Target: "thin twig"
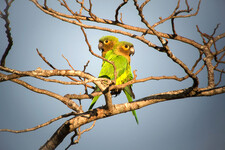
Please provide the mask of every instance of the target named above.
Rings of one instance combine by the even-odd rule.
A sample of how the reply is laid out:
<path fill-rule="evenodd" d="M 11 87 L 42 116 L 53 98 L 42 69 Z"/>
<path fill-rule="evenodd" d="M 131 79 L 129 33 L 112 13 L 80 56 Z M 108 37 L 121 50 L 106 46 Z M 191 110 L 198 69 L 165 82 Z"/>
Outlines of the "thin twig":
<path fill-rule="evenodd" d="M 214 65 L 214 69 L 218 69 L 217 68 L 220 63 L 225 63 L 225 61 L 220 61 L 224 58 L 225 54 L 224 52 L 223 54 L 219 59 L 218 61 L 216 58 L 216 62 L 217 62 L 215 66 Z"/>
<path fill-rule="evenodd" d="M 46 126 L 54 122 L 63 118 L 64 118 L 68 117 L 72 115 L 76 115 L 78 113 L 72 112 L 65 114 L 50 120 L 49 121 L 39 125 L 35 126 L 35 127 L 22 130 L 18 130 L 4 129 L 0 129 L 0 132 L 8 132 L 17 133 L 21 133 L 33 131 Z"/>
<path fill-rule="evenodd" d="M 200 34 L 204 44 L 206 45 L 208 43 L 206 42 L 204 36 L 205 38 L 206 34 L 202 33 L 199 28 L 197 24 L 196 26 L 197 30 Z"/>
<path fill-rule="evenodd" d="M 203 52 L 199 50 L 199 57 L 196 61 L 191 70 L 193 72 L 195 68 L 202 59 Z"/>
<path fill-rule="evenodd" d="M 97 18 L 97 16 L 92 13 L 92 4 L 91 0 L 89 0 L 89 3 L 90 7 L 88 12 L 89 12 L 90 17 L 94 19 L 95 21 Z"/>
<path fill-rule="evenodd" d="M 122 14 L 121 12 L 120 15 L 120 22 L 123 23 Z"/>
<path fill-rule="evenodd" d="M 142 3 L 140 7 L 140 8 L 142 11 L 145 6 L 150 0 L 144 0 L 146 1 Z"/>
<path fill-rule="evenodd" d="M 61 56 L 66 60 L 68 64 L 71 68 L 73 70 L 75 70 L 71 64 L 70 63 L 68 59 L 63 55 Z"/>
<path fill-rule="evenodd" d="M 215 34 L 217 29 L 219 28 L 220 24 L 221 23 L 217 24 L 217 25 L 214 30 L 211 36 L 212 38 Z"/>
<path fill-rule="evenodd" d="M 88 128 L 83 130 L 82 132 L 79 126 L 78 133 L 78 138 L 74 141 L 74 145 L 75 144 L 79 143 L 79 141 L 81 137 L 81 136 L 84 132 L 88 132 L 89 131 L 95 126 L 96 120 L 92 122 L 94 123 L 91 125 L 92 126 Z"/>
<path fill-rule="evenodd" d="M 64 149 L 67 150 L 71 147 L 71 146 L 75 144 L 74 142 L 74 138 L 77 136 L 77 132 L 76 128 L 73 135 L 70 139 L 71 140 L 70 144 Z"/>
<path fill-rule="evenodd" d="M 83 11 L 84 7 L 81 7 L 83 6 L 82 4 L 80 9 L 79 14 L 80 16 L 82 13 L 82 9 Z M 84 2 L 84 0 L 82 0 L 81 4 L 82 3 L 83 4 Z"/>
<path fill-rule="evenodd" d="M 173 34 L 176 36 L 177 34 L 175 28 L 174 19 L 176 18 L 172 18 L 171 21 Z M 174 11 L 169 17 L 169 18 L 174 16 L 180 5 L 180 0 L 178 0 L 177 6 L 176 7 Z"/>
<path fill-rule="evenodd" d="M 65 97 L 63 97 L 60 95 L 55 93 L 48 90 L 42 89 L 37 88 L 21 80 L 17 79 L 13 79 L 10 81 L 12 81 L 25 87 L 28 89 L 37 93 L 44 94 L 51 97 L 55 97 L 54 98 L 59 100 L 73 110 L 75 110 L 77 112 L 82 112 L 84 111 L 80 110 L 80 107 L 73 101 Z"/>
<path fill-rule="evenodd" d="M 80 134 L 84 134 L 82 133 L 87 132 L 91 130 L 91 128 L 92 130 L 95 125 L 96 121 L 97 120 L 93 121 L 93 125 L 92 123 L 91 127 L 88 128 L 83 130 Z"/>
<path fill-rule="evenodd" d="M 56 69 L 51 63 L 50 64 L 48 60 L 47 62 L 47 60 L 39 51 L 37 47 L 36 50 L 38 54 L 46 64 L 48 64 L 52 69 Z"/>
<path fill-rule="evenodd" d="M 14 0 L 11 0 L 9 3 L 8 0 L 5 0 L 6 4 L 6 8 L 4 10 L 5 14 L 4 14 L 0 11 L 1 18 L 4 19 L 5 23 L 6 32 L 5 30 L 5 32 L 7 36 L 8 41 L 8 45 L 1 59 L 1 64 L 0 64 L 1 66 L 5 66 L 5 61 L 8 54 L 11 49 L 11 48 L 13 44 L 13 40 L 11 34 L 10 22 L 8 16 L 9 18 L 9 9 L 11 5 Z"/>
<path fill-rule="evenodd" d="M 84 72 L 85 72 L 88 65 L 90 61 L 88 59 L 88 63 L 87 61 L 86 65 L 84 65 L 83 73 Z M 85 90 L 85 94 L 88 94 L 87 86 L 88 85 L 84 84 Z M 86 80 L 86 78 L 84 78 L 84 83 Z"/>
<path fill-rule="evenodd" d="M 56 68 L 39 51 L 37 48 L 36 50 L 38 54 L 46 64 L 48 64 L 51 68 L 56 70 Z M 73 81 L 78 82 L 79 85 L 79 82 L 82 82 L 83 81 L 77 80 L 77 79 L 73 78 L 71 76 L 65 76 Z M 94 89 L 94 87 L 93 86 L 87 84 L 87 87 Z M 61 82 L 63 84 L 63 82 Z M 71 66 L 70 64 L 69 64 Z M 67 59 L 66 60 L 67 60 Z M 68 61 L 67 61 L 68 62 Z M 51 81 L 50 81 L 51 82 Z M 75 84 L 75 83 L 74 83 Z"/>
<path fill-rule="evenodd" d="M 224 69 L 220 70 L 222 69 L 215 68 L 217 69 L 213 69 L 215 70 L 222 73 L 225 73 Z"/>
<path fill-rule="evenodd" d="M 118 22 L 118 18 L 119 10 L 129 1 L 127 0 L 123 0 L 123 3 L 122 3 L 117 7 L 115 15 L 115 21 Z"/>
<path fill-rule="evenodd" d="M 221 73 L 220 71 L 220 76 L 219 80 L 215 85 L 216 88 L 220 83 L 221 82 L 224 69 L 222 69 Z"/>
<path fill-rule="evenodd" d="M 81 131 L 81 127 L 78 127 L 78 132 L 76 128 L 72 137 L 71 136 L 71 141 L 67 148 L 66 149 L 66 150 L 71 146 L 75 144 L 78 144 L 82 134 L 85 132 L 89 131 L 95 126 L 96 120 L 94 121 L 93 122 L 92 126 L 88 128 L 83 130 L 84 131 Z M 75 141 L 74 139 L 77 135 L 77 139 Z"/>
<path fill-rule="evenodd" d="M 81 5 L 81 8 L 79 14 L 80 16 L 82 13 L 82 11 L 83 9 L 88 12 L 90 10 L 88 9 L 84 6 L 84 0 L 81 1 L 83 2 L 79 2 L 79 0 L 77 0 L 75 1 Z"/>
<path fill-rule="evenodd" d="M 75 15 L 75 13 L 70 9 L 65 0 L 63 0 L 63 4 L 61 1 L 62 0 L 58 0 L 62 6 L 63 6 L 73 15 Z"/>
<path fill-rule="evenodd" d="M 47 0 L 44 0 L 44 8 L 47 9 L 48 9 L 47 2 Z"/>
<path fill-rule="evenodd" d="M 141 8 L 139 6 L 137 2 L 137 0 L 134 0 L 134 4 L 136 8 L 138 11 L 139 16 L 141 17 L 141 21 L 147 26 L 145 27 L 149 27 L 147 28 L 152 31 L 154 35 L 156 35 L 160 42 L 162 43 L 163 47 L 159 49 L 159 51 L 164 52 L 165 52 L 166 48 L 167 48 L 167 44 L 168 42 L 164 40 L 163 39 L 158 33 L 148 22 L 145 18 L 143 14 L 143 12 Z"/>
<path fill-rule="evenodd" d="M 199 0 L 199 1 L 196 12 L 192 14 L 184 15 L 179 15 L 178 17 L 178 14 L 186 12 L 187 13 L 191 13 L 189 12 L 193 10 L 194 9 L 190 9 L 188 4 L 186 0 L 186 4 L 187 8 L 188 9 L 184 10 L 177 11 L 179 7 L 180 0 L 178 0 L 178 3 L 172 14 L 166 18 L 162 19 L 159 19 L 161 20 L 157 22 L 153 25 L 152 26 L 153 28 L 159 25 L 160 24 L 161 24 L 171 19 L 172 22 L 172 19 L 174 23 L 174 19 L 177 18 L 185 18 L 195 16 L 198 14 L 200 7 L 201 0 Z"/>

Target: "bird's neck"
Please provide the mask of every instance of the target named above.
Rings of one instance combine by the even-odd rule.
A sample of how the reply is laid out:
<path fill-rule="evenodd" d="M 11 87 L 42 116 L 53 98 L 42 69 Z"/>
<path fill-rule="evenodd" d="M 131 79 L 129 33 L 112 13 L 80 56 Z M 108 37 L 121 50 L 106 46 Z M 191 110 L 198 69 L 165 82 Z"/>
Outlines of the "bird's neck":
<path fill-rule="evenodd" d="M 119 51 L 115 51 L 115 54 L 120 55 L 126 58 L 129 64 L 130 64 L 130 56 L 129 55 L 125 55 L 125 54 Z"/>

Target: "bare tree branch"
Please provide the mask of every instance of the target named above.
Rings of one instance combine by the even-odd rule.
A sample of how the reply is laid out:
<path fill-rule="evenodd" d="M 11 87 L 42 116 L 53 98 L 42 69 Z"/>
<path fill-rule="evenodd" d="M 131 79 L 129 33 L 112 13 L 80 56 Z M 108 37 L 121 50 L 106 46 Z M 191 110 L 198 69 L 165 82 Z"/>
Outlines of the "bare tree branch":
<path fill-rule="evenodd" d="M 101 18 L 93 13 L 94 6 L 91 0 L 87 2 L 77 0 L 75 1 L 79 6 L 78 10 L 71 9 L 74 8 L 68 4 L 66 0 L 58 0 L 58 3 L 66 10 L 67 14 L 58 11 L 53 9 L 47 4 L 47 0 L 43 0 L 43 4 L 39 4 L 38 0 L 31 0 L 41 11 L 58 19 L 75 25 L 80 27 L 89 50 L 91 54 L 113 65 L 114 69 L 114 75 L 115 79 L 113 81 L 103 78 L 97 78 L 90 74 L 85 72 L 89 60 L 84 67 L 83 71 L 75 70 L 70 63 L 68 59 L 64 57 L 71 69 L 72 70 L 58 70 L 37 50 L 38 54 L 46 64 L 54 70 L 44 70 L 40 68 L 29 71 L 22 71 L 5 67 L 5 60 L 12 45 L 12 39 L 10 31 L 8 16 L 8 10 L 13 0 L 9 2 L 6 0 L 7 5 L 4 14 L 0 11 L 0 16 L 4 19 L 7 25 L 5 26 L 8 40 L 8 46 L 5 51 L 6 54 L 2 56 L 0 69 L 2 73 L 0 73 L 0 82 L 10 81 L 23 86 L 31 91 L 52 97 L 60 101 L 74 111 L 52 119 L 45 123 L 32 128 L 21 130 L 0 129 L 0 132 L 8 132 L 19 133 L 33 131 L 42 127 L 49 125 L 53 122 L 65 117 L 74 115 L 74 117 L 64 122 L 50 138 L 40 149 L 55 149 L 69 133 L 74 132 L 74 134 L 71 138 L 71 142 L 67 149 L 72 145 L 78 143 L 83 133 L 89 131 L 94 127 L 96 120 L 131 111 L 142 108 L 146 106 L 161 102 L 192 97 L 200 97 L 217 95 L 225 92 L 225 86 L 221 77 L 225 73 L 224 69 L 225 45 L 222 49 L 218 49 L 217 41 L 225 37 L 225 33 L 216 36 L 219 23 L 214 29 L 212 34 L 208 34 L 201 31 L 197 25 L 197 31 L 202 39 L 202 44 L 190 39 L 182 36 L 176 32 L 176 28 L 175 19 L 196 16 L 200 8 L 201 0 L 196 5 L 196 11 L 192 13 L 193 9 L 189 6 L 188 0 L 185 0 L 185 9 L 182 10 L 180 0 L 178 0 L 176 6 L 169 16 L 154 23 L 149 22 L 145 17 L 143 11 L 151 0 L 146 0 L 139 4 L 137 0 L 133 0 L 133 3 L 143 24 L 145 25 L 145 28 L 138 27 L 123 23 L 121 12 L 120 23 L 118 18 L 121 8 L 127 4 L 128 0 L 124 0 L 113 12 L 115 13 L 114 20 L 110 20 L 105 18 Z M 117 78 L 116 68 L 114 64 L 106 59 L 94 53 L 89 42 L 85 29 L 95 29 L 124 35 L 136 39 L 152 48 L 156 51 L 166 53 L 166 55 L 186 73 L 180 77 L 175 74 L 164 76 L 149 76 L 138 80 L 135 70 L 133 73 L 135 77 L 129 82 L 119 85 L 114 85 Z M 194 84 L 190 87 L 184 87 L 178 90 L 155 94 L 148 96 L 144 96 L 137 100 L 130 103 L 125 103 L 113 105 L 111 91 L 124 89 L 126 86 L 152 80 L 172 80 L 180 82 L 190 78 Z M 35 78 L 42 81 L 68 85 L 84 85 L 84 94 L 80 94 L 74 93 L 62 95 L 53 92 L 47 89 L 41 89 L 22 80 L 23 77 Z M 199 52 L 199 57 L 192 61 L 193 65 L 186 64 L 180 59 L 174 55 L 173 51 L 169 46 L 169 40 L 176 40 L 184 44 L 188 44 Z M 103 93 L 106 105 L 85 112 L 82 107 L 81 100 L 86 99 L 90 99 Z M 154 28 L 170 20 L 172 25 L 171 27 L 172 33 L 164 33 Z M 208 85 L 201 88 L 199 86 L 199 74 L 204 69 L 207 73 L 207 79 Z M 99 87 L 101 91 L 88 94 L 87 87 L 94 88 L 86 83 L 92 83 Z M 60 76 L 66 77 L 73 80 L 69 82 L 50 78 L 47 77 L 57 77 Z M 148 34 L 157 38 L 160 44 L 153 43 L 152 40 L 148 40 Z M 81 127 L 89 122 L 93 122 L 91 127 L 81 131 Z M 79 100 L 79 105 L 73 99 Z M 106 28 L 105 25 L 112 25 Z M 92 25 L 93 22 L 97 25 Z M 83 15 L 84 12 L 87 16 Z"/>
<path fill-rule="evenodd" d="M 75 144 L 78 144 L 82 134 L 85 132 L 87 132 L 91 130 L 91 128 L 92 130 L 95 125 L 96 121 L 97 120 L 93 121 L 93 125 L 92 123 L 91 127 L 88 128 L 82 131 L 81 130 L 79 126 L 78 131 L 78 133 L 76 129 L 75 131 L 75 134 L 71 137 L 71 141 L 70 145 L 65 149 L 67 149 L 71 146 Z M 77 136 L 78 136 L 76 140 L 73 139 Z"/>
<path fill-rule="evenodd" d="M 86 16 L 79 16 L 81 15 L 72 16 L 60 13 L 52 9 L 48 8 L 49 9 L 44 9 L 38 2 L 37 0 L 32 0 L 33 3 L 40 9 L 47 14 L 48 14 L 61 20 L 64 21 L 83 27 L 89 29 L 94 29 L 106 31 L 116 33 L 122 34 L 128 36 L 132 38 L 135 38 L 146 44 L 151 47 L 156 48 L 154 49 L 160 50 L 159 47 L 152 43 L 148 40 L 141 36 L 136 35 L 129 32 L 127 32 L 120 30 L 113 29 L 97 26 L 95 26 L 83 24 L 73 20 L 68 20 L 71 19 L 75 19 L 82 20 L 93 21 L 100 23 L 115 25 L 121 27 L 125 29 L 139 32 L 149 34 L 154 34 L 151 30 L 133 26 L 125 24 L 117 23 L 116 22 L 111 20 L 98 18 L 95 20 L 94 20 L 90 17 Z M 180 36 L 178 36 L 174 37 L 173 34 L 158 32 L 158 35 L 165 38 L 177 40 L 191 45 L 199 49 L 203 48 L 201 47 L 202 45 L 190 39 Z"/>
<path fill-rule="evenodd" d="M 58 0 L 62 6 L 63 6 L 73 15 L 75 15 L 75 13 L 70 9 L 65 0 L 63 0 L 63 2 L 60 1 L 62 0 Z"/>
<path fill-rule="evenodd" d="M 0 132 L 8 132 L 17 133 L 21 133 L 26 132 L 33 131 L 46 126 L 60 119 L 68 117 L 72 115 L 76 115 L 76 113 L 74 112 L 70 112 L 72 113 L 68 113 L 55 118 L 50 120 L 47 122 L 42 124 L 35 127 L 22 130 L 18 130 L 4 129 L 0 129 Z"/>
<path fill-rule="evenodd" d="M 221 87 L 212 89 L 200 89 L 199 91 L 195 92 L 189 92 L 192 91 L 192 88 L 185 89 L 174 91 L 167 92 L 146 97 L 135 101 L 131 103 L 117 104 L 112 106 L 113 110 L 111 111 L 107 111 L 109 110 L 104 107 L 99 107 L 95 109 L 81 115 L 73 118 L 67 121 L 61 126 L 49 140 L 45 143 L 43 147 L 50 147 L 48 146 L 52 144 L 53 139 L 57 139 L 58 135 L 58 133 L 66 133 L 68 134 L 83 125 L 93 121 L 107 117 L 110 117 L 121 113 L 125 113 L 129 111 L 135 110 L 153 104 L 166 101 L 189 97 L 206 96 L 212 95 L 225 92 L 225 86 Z M 54 145 L 54 148 L 58 146 L 59 145 Z M 62 135 L 65 136 L 67 135 Z M 61 143 L 56 143 L 59 144 Z"/>
<path fill-rule="evenodd" d="M 57 94 L 47 90 L 37 88 L 21 80 L 17 79 L 13 79 L 10 81 L 12 81 L 23 86 L 32 91 L 42 94 L 44 94 L 57 99 L 59 100 L 67 106 L 73 110 L 77 112 L 83 112 L 80 108 L 75 102 L 71 100 L 61 96 Z"/>
<path fill-rule="evenodd" d="M 48 62 L 45 57 L 40 53 L 38 49 L 36 49 L 36 50 L 38 54 L 46 64 L 48 64 L 52 69 L 56 69 L 50 62 L 49 64 L 49 60 Z"/>
<path fill-rule="evenodd" d="M 48 62 L 45 57 L 40 53 L 38 49 L 36 49 L 38 54 L 46 64 L 48 64 L 52 69 L 56 69 L 50 62 L 49 64 L 49 60 Z M 75 84 L 79 84 L 82 83 L 82 82 L 76 79 L 69 76 L 66 76 L 73 81 L 77 82 L 79 83 L 69 82 L 69 83 L 63 82 L 60 81 L 60 82 L 57 83 L 68 84 L 72 84 L 70 83 Z M 94 87 L 89 85 L 85 85 L 88 87 L 94 89 Z M 55 82 L 57 81 L 53 81 L 47 80 L 50 82 Z M 71 66 L 70 63 L 69 65 Z M 68 60 L 67 61 L 68 63 Z"/>
<path fill-rule="evenodd" d="M 9 0 L 5 0 L 6 4 L 6 8 L 4 10 L 5 14 L 3 14 L 0 10 L 0 16 L 3 20 L 4 18 L 6 31 L 5 32 L 7 36 L 8 41 L 8 45 L 1 59 L 1 64 L 0 64 L 1 66 L 5 66 L 5 61 L 8 54 L 11 49 L 11 48 L 13 44 L 13 40 L 11 34 L 10 22 L 8 18 L 9 16 L 9 9 L 11 5 L 14 0 L 8 1 Z"/>
<path fill-rule="evenodd" d="M 120 4 L 116 10 L 115 17 L 115 21 L 118 22 L 119 22 L 118 19 L 119 10 L 129 1 L 127 0 L 123 0 L 123 3 Z"/>

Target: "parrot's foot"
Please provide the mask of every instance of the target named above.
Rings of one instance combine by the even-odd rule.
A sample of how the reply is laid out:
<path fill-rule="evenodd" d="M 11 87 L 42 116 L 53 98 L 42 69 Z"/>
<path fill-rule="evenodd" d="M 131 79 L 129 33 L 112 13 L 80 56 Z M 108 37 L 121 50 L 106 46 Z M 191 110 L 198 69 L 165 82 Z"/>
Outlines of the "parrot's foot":
<path fill-rule="evenodd" d="M 114 95 L 115 97 L 121 93 L 121 90 L 115 89 L 111 91 L 111 95 Z"/>

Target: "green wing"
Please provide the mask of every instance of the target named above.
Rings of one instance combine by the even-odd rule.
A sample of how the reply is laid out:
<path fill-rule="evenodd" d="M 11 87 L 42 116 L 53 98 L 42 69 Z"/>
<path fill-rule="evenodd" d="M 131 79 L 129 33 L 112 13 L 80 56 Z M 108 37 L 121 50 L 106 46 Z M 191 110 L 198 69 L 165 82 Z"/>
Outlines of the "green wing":
<path fill-rule="evenodd" d="M 123 83 L 125 83 L 133 79 L 133 75 L 131 71 L 131 66 L 129 65 L 126 71 L 126 77 L 123 81 Z M 132 98 L 135 98 L 135 96 L 132 90 L 132 85 L 129 85 L 125 88 L 127 92 Z"/>
<path fill-rule="evenodd" d="M 109 57 L 107 55 L 110 51 L 106 54 L 106 59 L 107 57 L 110 58 L 107 60 L 114 62 L 114 64 L 116 68 L 117 75 L 117 79 L 118 81 L 119 77 L 125 73 L 128 63 L 127 59 L 124 57 L 123 56 L 114 54 L 115 53 L 110 54 L 110 56 Z M 111 80 L 115 79 L 114 78 L 114 69 L 113 65 L 109 63 L 106 61 L 104 61 L 102 67 L 101 72 L 100 70 L 99 78 L 107 78 Z M 124 65 L 121 65 L 122 64 Z"/>
<path fill-rule="evenodd" d="M 106 59 L 109 60 L 113 57 L 115 57 L 116 53 L 115 55 L 114 50 L 111 50 L 107 52 L 105 56 Z"/>
<path fill-rule="evenodd" d="M 114 63 L 116 67 L 117 76 L 117 80 L 116 82 L 120 80 L 120 76 L 124 74 L 126 70 L 128 62 L 126 58 L 120 55 L 116 55 L 112 50 L 107 52 L 105 58 L 109 60 L 110 61 L 114 62 Z M 107 78 L 111 80 L 114 80 L 114 69 L 113 65 L 109 63 L 106 61 L 104 61 L 102 65 L 102 68 L 99 75 L 99 78 Z M 100 96 L 95 96 L 93 99 L 89 108 L 89 110 L 93 108 L 94 104 L 95 104 Z M 95 91 L 100 91 L 99 87 L 98 89 L 97 87 Z M 125 65 L 120 65 L 123 64 Z"/>

